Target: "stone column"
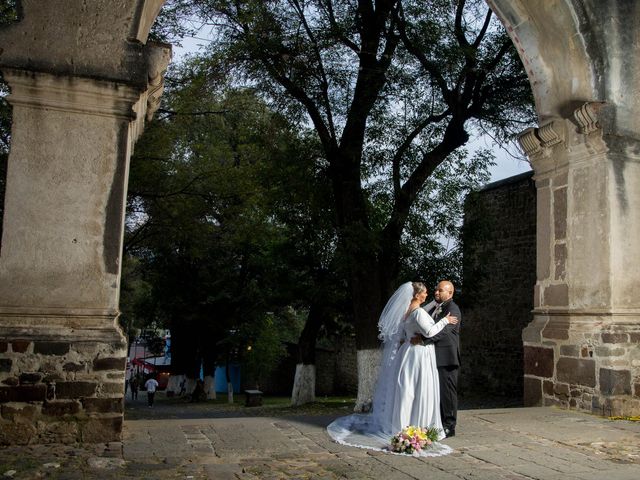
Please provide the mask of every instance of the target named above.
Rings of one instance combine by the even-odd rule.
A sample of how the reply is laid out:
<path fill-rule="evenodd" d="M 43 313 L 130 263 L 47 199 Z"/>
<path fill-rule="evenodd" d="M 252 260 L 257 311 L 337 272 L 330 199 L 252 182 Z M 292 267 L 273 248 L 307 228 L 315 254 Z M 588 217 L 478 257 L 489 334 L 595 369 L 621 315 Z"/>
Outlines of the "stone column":
<path fill-rule="evenodd" d="M 97 1 L 88 6 L 79 0 L 60 2 L 23 1 L 24 19 L 0 34 L 0 67 L 12 93 L 7 99 L 14 108 L 0 257 L 0 444 L 99 442 L 120 440 L 123 417 L 124 374 L 127 357 L 127 342 L 117 322 L 128 164 L 132 148 L 146 120 L 157 107 L 164 71 L 171 55 L 169 46 L 146 44 L 146 35 L 162 1 L 118 1 L 118 11 L 111 2 Z"/>
<path fill-rule="evenodd" d="M 575 110 L 572 117 L 551 119 L 539 128 L 526 130 L 519 140 L 534 166 L 537 194 L 537 280 L 534 296 L 534 321 L 523 331 L 524 351 L 524 387 L 525 405 L 557 405 L 605 415 L 637 415 L 640 411 L 640 298 L 637 294 L 639 275 L 636 266 L 640 261 L 640 243 L 637 236 L 640 229 L 640 142 L 612 133 L 615 107 L 588 101 Z"/>

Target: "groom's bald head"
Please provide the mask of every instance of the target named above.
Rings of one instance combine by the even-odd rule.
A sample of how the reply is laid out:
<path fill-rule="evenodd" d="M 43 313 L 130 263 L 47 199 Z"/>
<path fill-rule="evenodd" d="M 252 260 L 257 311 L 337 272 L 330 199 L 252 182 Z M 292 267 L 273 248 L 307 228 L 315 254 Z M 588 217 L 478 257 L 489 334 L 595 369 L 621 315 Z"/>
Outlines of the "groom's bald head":
<path fill-rule="evenodd" d="M 454 287 L 452 282 L 444 280 L 444 281 L 439 282 L 434 293 L 436 301 L 440 302 L 444 302 L 451 299 L 454 293 Z"/>

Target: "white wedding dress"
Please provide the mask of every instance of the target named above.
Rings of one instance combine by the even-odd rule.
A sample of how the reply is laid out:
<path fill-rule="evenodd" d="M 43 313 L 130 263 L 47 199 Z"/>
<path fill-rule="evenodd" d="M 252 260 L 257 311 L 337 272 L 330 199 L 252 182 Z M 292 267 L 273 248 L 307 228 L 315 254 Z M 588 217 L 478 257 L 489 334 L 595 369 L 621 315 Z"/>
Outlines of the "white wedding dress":
<path fill-rule="evenodd" d="M 380 327 L 384 350 L 374 397 L 372 413 L 366 414 L 354 414 L 336 419 L 326 428 L 329 434 L 337 443 L 363 448 L 387 451 L 390 444 L 391 437 L 407 426 L 434 427 L 440 430 L 439 441 L 445 437 L 440 417 L 439 392 L 439 381 L 433 344 L 425 345 L 412 345 L 408 339 L 419 333 L 427 337 L 436 336 L 449 322 L 445 319 L 435 323 L 423 308 L 418 308 L 405 317 L 404 311 L 395 319 L 384 318 L 394 297 L 392 297 L 381 317 Z M 418 453 L 421 456 L 439 456 L 453 452 L 450 447 L 436 441 L 431 447 Z M 403 303 L 396 298 L 394 315 L 398 315 L 403 304 L 406 310 L 409 301 Z M 407 291 L 400 297 L 405 300 Z"/>

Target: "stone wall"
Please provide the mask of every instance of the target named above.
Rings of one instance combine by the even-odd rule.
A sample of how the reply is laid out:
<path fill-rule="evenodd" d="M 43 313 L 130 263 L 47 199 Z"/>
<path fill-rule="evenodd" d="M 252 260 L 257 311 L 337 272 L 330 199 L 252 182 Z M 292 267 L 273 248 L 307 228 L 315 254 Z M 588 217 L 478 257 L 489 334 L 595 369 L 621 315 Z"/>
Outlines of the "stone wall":
<path fill-rule="evenodd" d="M 620 415 L 625 416 L 636 416 L 640 410 L 640 359 L 640 325 L 625 326 L 608 325 L 608 319 L 604 316 L 598 325 L 588 321 L 579 322 L 568 317 L 565 325 L 551 324 L 532 325 L 524 331 L 525 405 L 530 406 L 542 405 L 576 409 L 604 416 Z"/>
<path fill-rule="evenodd" d="M 462 361 L 460 383 L 460 394 L 494 395 L 518 398 L 523 394 L 523 355 L 522 330 L 532 321 L 533 293 L 536 277 L 536 191 L 531 171 L 489 185 L 466 198 L 463 234 L 463 264 L 464 286 L 458 297 L 463 313 L 463 323 L 461 333 L 461 349 Z"/>
<path fill-rule="evenodd" d="M 70 331 L 70 338 L 32 338 L 26 337 L 0 342 L 0 441 L 1 445 L 44 443 L 108 442 L 119 439 L 123 420 L 124 370 L 126 362 L 126 345 L 121 338 L 104 339 L 78 338 Z"/>

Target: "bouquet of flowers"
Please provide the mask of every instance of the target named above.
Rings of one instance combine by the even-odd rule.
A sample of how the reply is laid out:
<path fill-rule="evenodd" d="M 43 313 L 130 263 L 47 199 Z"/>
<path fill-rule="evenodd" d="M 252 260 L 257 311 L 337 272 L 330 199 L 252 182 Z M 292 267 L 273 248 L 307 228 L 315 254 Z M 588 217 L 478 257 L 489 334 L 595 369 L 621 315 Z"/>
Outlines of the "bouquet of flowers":
<path fill-rule="evenodd" d="M 392 437 L 390 447 L 392 452 L 411 454 L 417 453 L 424 449 L 428 448 L 437 440 L 439 433 L 439 429 L 432 427 L 424 428 L 413 426 L 408 426 Z"/>

